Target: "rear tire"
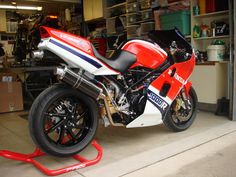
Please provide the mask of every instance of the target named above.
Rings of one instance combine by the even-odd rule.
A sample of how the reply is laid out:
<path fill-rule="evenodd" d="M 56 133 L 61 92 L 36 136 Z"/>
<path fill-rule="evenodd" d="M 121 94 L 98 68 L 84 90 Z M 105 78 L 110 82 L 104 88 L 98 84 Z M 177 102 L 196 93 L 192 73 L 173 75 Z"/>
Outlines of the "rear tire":
<path fill-rule="evenodd" d="M 49 88 L 44 91 L 37 97 L 32 106 L 29 115 L 29 126 L 30 134 L 35 144 L 43 151 L 51 155 L 62 157 L 66 156 L 70 156 L 79 152 L 83 150 L 93 139 L 97 129 L 98 123 L 98 108 L 97 104 L 93 99 L 69 86 L 61 84 L 57 84 Z"/>
<path fill-rule="evenodd" d="M 181 120 L 176 120 L 179 118 L 174 117 L 173 112 L 172 105 L 173 107 L 174 101 L 172 104 L 170 109 L 167 113 L 166 116 L 163 121 L 166 127 L 170 129 L 170 130 L 175 132 L 179 132 L 183 131 L 187 129 L 191 126 L 195 119 L 197 111 L 197 105 L 198 101 L 197 96 L 195 90 L 191 87 L 189 92 L 191 105 L 191 109 L 189 117 L 186 121 L 179 122 L 177 122 Z"/>

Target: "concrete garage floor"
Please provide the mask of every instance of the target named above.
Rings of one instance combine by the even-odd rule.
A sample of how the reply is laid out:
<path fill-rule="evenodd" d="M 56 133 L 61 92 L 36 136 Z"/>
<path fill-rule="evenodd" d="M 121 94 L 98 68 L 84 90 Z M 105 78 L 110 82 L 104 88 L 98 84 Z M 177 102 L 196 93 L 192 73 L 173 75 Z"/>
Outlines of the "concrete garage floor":
<path fill-rule="evenodd" d="M 195 121 L 192 127 L 186 131 L 179 133 L 172 133 L 163 126 L 156 126 L 147 128 L 129 129 L 114 127 L 110 127 L 106 128 L 100 127 L 97 134 L 97 140 L 102 146 L 104 150 L 104 155 L 101 162 L 97 165 L 78 170 L 61 176 L 67 177 L 116 177 L 120 176 L 129 177 L 154 177 L 158 176 L 175 177 L 199 177 L 218 176 L 231 177 L 236 176 L 236 170 L 234 167 L 236 156 L 236 146 L 235 142 L 236 136 L 236 122 L 229 121 L 227 118 L 215 116 L 211 113 L 199 112 Z M 19 113 L 13 113 L 9 114 L 0 114 L 0 149 L 7 149 L 19 152 L 26 153 L 32 152 L 34 148 L 33 144 L 28 133 L 27 120 L 20 118 Z M 45 176 L 29 164 L 4 159 L 0 157 L 0 175 L 4 177 L 38 177 Z M 72 164 L 76 161 L 69 158 L 42 157 L 38 160 L 50 168 L 58 168 Z M 89 147 L 80 154 L 89 158 L 95 157 L 96 151 L 91 147 Z"/>

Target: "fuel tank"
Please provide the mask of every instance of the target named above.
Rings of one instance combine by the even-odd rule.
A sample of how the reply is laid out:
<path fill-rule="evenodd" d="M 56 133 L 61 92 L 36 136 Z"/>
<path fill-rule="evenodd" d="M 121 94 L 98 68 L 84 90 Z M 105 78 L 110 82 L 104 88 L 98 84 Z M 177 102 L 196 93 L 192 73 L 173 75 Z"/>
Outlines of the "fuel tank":
<path fill-rule="evenodd" d="M 159 45 L 148 41 L 138 39 L 134 39 L 129 41 L 123 45 L 122 50 L 124 50 L 132 53 L 136 55 L 137 59 L 136 63 L 135 63 L 130 67 L 133 68 L 139 66 L 148 68 L 153 69 L 157 68 L 158 66 L 164 62 L 167 58 L 167 54 Z"/>

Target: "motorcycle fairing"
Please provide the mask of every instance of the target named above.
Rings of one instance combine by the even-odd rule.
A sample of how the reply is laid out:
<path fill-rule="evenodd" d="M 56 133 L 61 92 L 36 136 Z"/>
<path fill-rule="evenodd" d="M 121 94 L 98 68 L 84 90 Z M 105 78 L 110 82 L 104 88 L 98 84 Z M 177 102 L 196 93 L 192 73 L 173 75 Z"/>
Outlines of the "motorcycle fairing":
<path fill-rule="evenodd" d="M 48 50 L 54 53 L 64 60 L 71 67 L 78 68 L 76 67 L 82 68 L 87 71 L 95 75 L 118 75 L 119 73 L 120 72 L 114 70 L 95 57 L 92 48 L 92 44 L 87 40 L 81 37 L 73 35 L 69 33 L 64 32 L 54 29 L 45 27 L 41 27 L 41 34 L 42 38 L 40 44 L 39 42 L 38 48 L 41 50 Z"/>
<path fill-rule="evenodd" d="M 154 80 L 149 86 L 147 92 L 147 102 L 145 108 L 144 113 L 138 117 L 133 121 L 126 126 L 127 128 L 142 127 L 157 125 L 162 123 L 162 121 L 170 107 L 172 103 L 183 87 L 185 87 L 187 92 L 192 84 L 188 81 L 189 77 L 193 70 L 195 63 L 195 55 L 193 54 L 191 58 L 188 60 L 184 62 L 178 63 L 176 63 L 170 67 L 165 71 L 164 71 L 162 75 Z M 168 84 L 167 83 L 171 86 L 166 96 L 161 96 L 160 92 L 164 84 Z M 188 95 L 188 93 L 185 94 Z"/>
<path fill-rule="evenodd" d="M 156 88 L 151 85 L 148 87 L 147 94 L 147 98 L 148 98 L 146 103 L 144 113 L 137 118 L 126 126 L 127 128 L 144 127 L 157 125 L 162 123 L 163 122 L 162 120 L 165 114 L 172 102 L 168 97 L 163 98 L 165 97 L 160 96 L 159 92 Z"/>
<path fill-rule="evenodd" d="M 37 47 L 42 50 L 48 50 L 54 53 L 55 53 L 66 62 L 69 66 L 73 68 L 78 68 L 76 67 L 82 68 L 87 71 L 95 75 L 118 75 L 119 73 L 109 68 L 101 62 L 94 57 L 89 55 L 86 53 L 82 51 L 78 50 L 71 46 L 67 44 L 52 37 L 48 38 L 42 40 Z"/>
<path fill-rule="evenodd" d="M 127 51 L 136 55 L 137 61 L 130 67 L 132 68 L 137 67 L 139 66 L 148 68 L 153 69 L 157 68 L 160 65 L 165 61 L 167 57 L 167 53 L 162 49 L 160 47 L 158 44 L 154 44 L 148 41 L 138 39 L 134 39 L 129 41 L 122 46 L 122 50 L 123 50 Z"/>
<path fill-rule="evenodd" d="M 73 34 L 62 31 L 47 27 L 43 26 L 44 27 L 40 27 L 40 32 L 42 37 L 46 35 L 47 37 L 51 37 L 60 41 L 68 45 L 73 47 L 78 50 L 83 52 L 91 56 L 93 56 L 92 46 L 91 42 L 86 39 L 79 36 L 73 35 Z"/>

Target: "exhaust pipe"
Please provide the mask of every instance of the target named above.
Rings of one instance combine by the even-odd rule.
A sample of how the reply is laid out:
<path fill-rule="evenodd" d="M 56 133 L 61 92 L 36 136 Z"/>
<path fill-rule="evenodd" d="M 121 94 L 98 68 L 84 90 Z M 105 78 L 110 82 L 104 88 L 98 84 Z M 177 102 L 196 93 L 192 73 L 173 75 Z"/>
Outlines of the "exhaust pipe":
<path fill-rule="evenodd" d="M 78 74 L 71 70 L 66 67 L 67 68 L 56 68 L 56 73 L 59 77 L 59 79 L 67 83 L 75 88 L 92 97 L 96 99 L 102 98 L 104 97 L 103 90 L 91 82 L 81 76 L 81 74 Z"/>

